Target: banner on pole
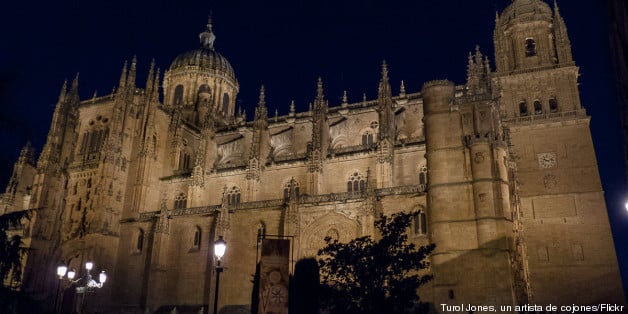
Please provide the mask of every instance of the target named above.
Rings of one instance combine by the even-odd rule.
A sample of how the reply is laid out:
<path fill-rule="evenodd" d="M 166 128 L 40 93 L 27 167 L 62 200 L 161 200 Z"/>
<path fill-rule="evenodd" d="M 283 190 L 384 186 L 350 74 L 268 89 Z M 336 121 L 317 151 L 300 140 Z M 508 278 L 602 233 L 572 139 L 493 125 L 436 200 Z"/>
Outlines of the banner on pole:
<path fill-rule="evenodd" d="M 260 289 L 258 314 L 288 314 L 289 257 L 290 247 L 290 240 L 284 239 L 262 239 L 262 245 L 260 267 Z"/>

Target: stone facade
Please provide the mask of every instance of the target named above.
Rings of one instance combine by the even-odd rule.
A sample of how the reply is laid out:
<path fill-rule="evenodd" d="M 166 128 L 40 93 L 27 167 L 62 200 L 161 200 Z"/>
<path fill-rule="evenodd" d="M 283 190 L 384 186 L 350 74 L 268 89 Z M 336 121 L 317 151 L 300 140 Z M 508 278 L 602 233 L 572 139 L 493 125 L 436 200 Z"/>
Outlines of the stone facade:
<path fill-rule="evenodd" d="M 268 118 L 263 85 L 252 121 L 234 107 L 239 85 L 229 61 L 215 50 L 211 20 L 200 37 L 201 48 L 177 56 L 162 78 L 153 63 L 143 89 L 136 84 L 137 60 L 125 64 L 116 90 L 111 95 L 85 100 L 78 98 L 78 77 L 61 91 L 45 147 L 35 165 L 31 146 L 24 148 L 0 205 L 3 213 L 30 209 L 32 218 L 24 230 L 30 250 L 25 262 L 24 288 L 42 299 L 51 298 L 56 279 L 53 270 L 61 260 L 77 270 L 89 259 L 111 276 L 104 288 L 86 302 L 88 312 L 97 308 L 136 313 L 186 306 L 199 309 L 212 306 L 214 281 L 212 242 L 220 235 L 228 241 L 219 304 L 227 313 L 249 308 L 258 251 L 258 235 L 278 235 L 292 238 L 293 262 L 316 254 L 327 235 L 344 242 L 359 236 L 375 235 L 373 222 L 380 215 L 402 211 L 417 212 L 409 239 L 417 244 L 436 243 L 431 262 L 434 280 L 420 291 L 423 300 L 438 304 L 572 304 L 623 303 L 623 293 L 587 116 L 580 103 L 577 84 L 578 70 L 573 60 L 566 27 L 559 11 L 538 0 L 516 0 L 495 18 L 495 71 L 479 50 L 469 54 L 467 84 L 456 86 L 448 81 L 425 82 L 422 92 L 392 95 L 385 62 L 382 66 L 377 99 L 353 103 L 330 104 L 325 97 L 323 80 L 319 79 L 311 110 Z"/>

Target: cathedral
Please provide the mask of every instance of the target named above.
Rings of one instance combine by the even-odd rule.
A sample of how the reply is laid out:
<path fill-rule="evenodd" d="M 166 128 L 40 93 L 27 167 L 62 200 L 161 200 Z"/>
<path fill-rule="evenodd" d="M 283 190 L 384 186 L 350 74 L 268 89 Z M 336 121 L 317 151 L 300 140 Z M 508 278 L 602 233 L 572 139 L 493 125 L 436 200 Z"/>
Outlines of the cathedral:
<path fill-rule="evenodd" d="M 220 313 L 247 313 L 252 306 L 253 277 L 259 257 L 259 239 L 267 237 L 290 239 L 291 272 L 298 260 L 315 256 L 327 237 L 343 242 L 365 235 L 376 235 L 374 220 L 401 211 L 414 213 L 408 240 L 418 245 L 437 244 L 429 260 L 434 279 L 418 291 L 422 301 L 431 303 L 433 311 L 442 312 L 441 304 L 505 305 L 532 304 L 624 304 L 623 290 L 587 115 L 580 102 L 578 86 L 579 69 L 573 59 L 567 28 L 556 3 L 551 7 L 542 0 L 515 0 L 496 16 L 493 36 L 495 56 L 492 60 L 477 49 L 468 55 L 467 82 L 461 86 L 442 79 L 424 83 L 421 91 L 392 94 L 386 62 L 382 64 L 377 98 L 348 103 L 346 96 L 337 104 L 326 99 L 324 79 L 311 83 L 316 92 L 308 111 L 296 112 L 294 104 L 287 115 L 269 117 L 262 85 L 252 121 L 235 105 L 240 87 L 232 64 L 215 49 L 211 19 L 199 37 L 199 48 L 177 55 L 163 74 L 152 63 L 146 82 L 137 82 L 137 59 L 124 64 L 116 89 L 111 94 L 82 100 L 78 95 L 78 77 L 61 88 L 44 148 L 37 159 L 31 145 L 24 146 L 0 202 L 0 214 L 28 211 L 20 231 L 29 253 L 24 257 L 22 289 L 64 311 L 80 308 L 83 312 L 148 313 L 187 309 L 201 313 L 213 307 L 216 275 L 213 243 L 221 236 L 228 244 L 222 265 L 218 306 Z M 81 273 L 87 260 L 94 263 L 93 275 L 106 270 L 107 282 L 93 294 L 80 296 L 67 284 L 55 295 L 59 280 L 54 271 L 61 262 Z"/>

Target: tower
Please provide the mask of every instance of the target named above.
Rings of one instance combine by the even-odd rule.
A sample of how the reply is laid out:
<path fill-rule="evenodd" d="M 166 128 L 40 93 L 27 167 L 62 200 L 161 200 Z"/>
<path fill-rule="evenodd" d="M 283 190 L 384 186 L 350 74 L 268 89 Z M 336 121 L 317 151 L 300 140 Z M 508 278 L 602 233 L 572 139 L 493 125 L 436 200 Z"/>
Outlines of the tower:
<path fill-rule="evenodd" d="M 561 302 L 567 304 L 577 298 L 581 304 L 591 304 L 602 300 L 621 303 L 621 285 L 619 273 L 589 126 L 590 119 L 580 102 L 577 79 L 578 69 L 572 60 L 571 47 L 564 21 L 555 2 L 553 11 L 545 2 L 538 0 L 514 0 L 502 13 L 497 15 L 494 35 L 496 70 L 492 75 L 493 85 L 498 86 L 499 111 L 510 136 L 511 153 L 516 163 L 523 230 L 530 282 L 529 303 L 542 304 Z M 588 290 L 578 289 L 586 282 L 606 282 Z"/>

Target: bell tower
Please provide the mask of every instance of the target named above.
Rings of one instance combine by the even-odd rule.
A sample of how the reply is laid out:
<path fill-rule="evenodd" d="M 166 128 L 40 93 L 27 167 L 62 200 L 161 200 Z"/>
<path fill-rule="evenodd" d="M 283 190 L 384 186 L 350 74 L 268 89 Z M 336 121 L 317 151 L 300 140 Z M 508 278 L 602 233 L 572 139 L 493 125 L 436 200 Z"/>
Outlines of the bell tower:
<path fill-rule="evenodd" d="M 529 277 L 528 303 L 546 306 L 551 303 L 570 304 L 576 299 L 581 304 L 592 304 L 601 302 L 622 304 L 623 292 L 616 258 L 602 258 L 616 255 L 589 125 L 590 119 L 580 102 L 578 83 L 579 70 L 572 58 L 570 40 L 556 1 L 553 9 L 542 0 L 514 0 L 503 12 L 497 15 L 494 35 L 496 71 L 491 75 L 500 115 L 508 134 L 508 141 L 511 160 L 515 163 L 517 190 L 515 198 L 520 200 L 520 222 L 523 230 L 524 248 Z M 585 292 L 579 288 L 586 282 L 605 282 Z M 560 280 L 553 280 L 548 278 L 565 278 Z"/>
<path fill-rule="evenodd" d="M 564 20 L 555 1 L 553 11 L 545 2 L 538 0 L 515 0 L 501 14 L 497 14 L 494 35 L 496 76 L 504 91 L 501 95 L 501 113 L 509 118 L 522 117 L 533 118 L 539 115 L 582 110 L 577 86 L 578 70 L 572 58 L 571 47 Z"/>

